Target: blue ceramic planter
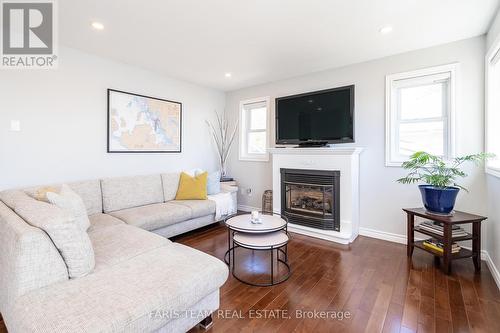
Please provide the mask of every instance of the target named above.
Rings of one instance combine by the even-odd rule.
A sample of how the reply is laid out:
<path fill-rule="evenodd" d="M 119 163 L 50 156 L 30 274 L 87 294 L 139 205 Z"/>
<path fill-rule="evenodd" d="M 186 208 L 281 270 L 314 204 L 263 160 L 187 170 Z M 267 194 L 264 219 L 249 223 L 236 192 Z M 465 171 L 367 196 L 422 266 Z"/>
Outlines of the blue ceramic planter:
<path fill-rule="evenodd" d="M 441 214 L 450 214 L 454 207 L 457 195 L 460 189 L 456 187 L 449 187 L 443 188 L 437 187 L 430 185 L 419 185 L 419 189 L 421 193 L 423 203 L 425 208 L 430 212 Z"/>

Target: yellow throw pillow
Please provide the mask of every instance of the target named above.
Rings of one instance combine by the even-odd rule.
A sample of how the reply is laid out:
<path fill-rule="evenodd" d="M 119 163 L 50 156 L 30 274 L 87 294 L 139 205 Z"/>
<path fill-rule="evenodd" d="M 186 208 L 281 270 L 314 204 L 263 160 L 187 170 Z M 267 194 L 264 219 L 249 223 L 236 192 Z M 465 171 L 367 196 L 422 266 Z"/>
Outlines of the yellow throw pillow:
<path fill-rule="evenodd" d="M 175 200 L 207 200 L 207 181 L 208 173 L 204 172 L 193 177 L 192 177 L 186 173 L 182 172 L 180 176 L 179 184 Z"/>

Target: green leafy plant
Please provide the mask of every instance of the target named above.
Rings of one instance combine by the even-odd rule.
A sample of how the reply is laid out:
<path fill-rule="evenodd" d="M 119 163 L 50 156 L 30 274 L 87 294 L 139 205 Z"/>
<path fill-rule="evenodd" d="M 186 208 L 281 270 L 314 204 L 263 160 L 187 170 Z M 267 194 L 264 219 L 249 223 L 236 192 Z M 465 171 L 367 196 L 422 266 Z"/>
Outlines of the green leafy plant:
<path fill-rule="evenodd" d="M 405 177 L 398 179 L 397 182 L 405 184 L 410 184 L 418 182 L 422 182 L 440 188 L 445 188 L 451 186 L 455 186 L 467 191 L 469 191 L 454 181 L 458 178 L 463 178 L 468 175 L 460 168 L 463 163 L 468 162 L 472 162 L 478 164 L 486 159 L 494 157 L 494 154 L 484 153 L 473 154 L 455 158 L 450 161 L 444 161 L 441 157 L 433 155 L 423 151 L 419 151 L 410 156 L 410 159 L 402 164 L 402 168 L 409 170 L 409 174 Z"/>

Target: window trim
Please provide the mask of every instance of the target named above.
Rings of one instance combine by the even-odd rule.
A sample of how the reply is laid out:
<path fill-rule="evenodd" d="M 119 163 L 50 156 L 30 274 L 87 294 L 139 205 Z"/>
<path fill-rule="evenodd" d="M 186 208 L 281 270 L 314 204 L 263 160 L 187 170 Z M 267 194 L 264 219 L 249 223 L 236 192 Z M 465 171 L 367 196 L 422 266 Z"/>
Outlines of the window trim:
<path fill-rule="evenodd" d="M 270 96 L 265 97 L 261 97 L 240 101 L 239 124 L 240 122 L 239 133 L 239 161 L 246 161 L 269 162 L 269 152 L 268 152 L 270 129 Z M 248 104 L 252 104 L 255 103 L 265 103 L 266 107 L 266 130 L 251 130 L 248 128 L 249 124 L 249 120 L 245 112 L 244 106 Z M 251 132 L 263 132 L 266 131 L 266 152 L 262 154 L 248 153 L 246 144 L 248 139 L 248 134 Z"/>
<path fill-rule="evenodd" d="M 489 152 L 489 130 L 488 121 L 490 109 L 490 101 L 489 97 L 490 83 L 490 72 L 492 69 L 492 63 L 494 59 L 500 57 L 500 34 L 495 40 L 491 46 L 486 54 L 485 59 L 485 113 L 484 118 L 485 140 L 484 144 L 485 148 L 485 152 Z M 491 166 L 490 162 L 486 160 L 485 165 L 485 173 L 500 178 L 500 167 Z M 500 65 L 500 59 L 496 59 L 496 65 Z"/>
<path fill-rule="evenodd" d="M 450 72 L 449 95 L 449 114 L 442 117 L 447 118 L 447 131 L 446 136 L 448 157 L 451 158 L 455 156 L 455 116 L 459 104 L 457 101 L 458 95 L 458 87 L 459 63 L 448 64 L 416 70 L 386 75 L 386 80 L 385 121 L 385 167 L 401 167 L 402 161 L 392 160 L 392 148 L 393 150 L 392 140 L 395 136 L 394 119 L 394 115 L 399 114 L 399 110 L 395 109 L 392 97 L 394 92 L 393 88 L 395 81 L 407 79 L 414 79 L 425 76 L 442 74 Z"/>

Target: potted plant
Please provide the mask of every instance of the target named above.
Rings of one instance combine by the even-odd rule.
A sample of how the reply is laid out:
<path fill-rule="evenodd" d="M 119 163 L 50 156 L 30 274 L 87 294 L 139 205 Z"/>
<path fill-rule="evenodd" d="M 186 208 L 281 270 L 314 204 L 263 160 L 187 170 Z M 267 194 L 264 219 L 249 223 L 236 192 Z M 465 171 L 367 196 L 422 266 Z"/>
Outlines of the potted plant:
<path fill-rule="evenodd" d="M 408 184 L 419 182 L 424 182 L 425 184 L 419 186 L 424 206 L 429 212 L 437 214 L 449 215 L 453 210 L 458 192 L 462 189 L 468 192 L 468 190 L 455 182 L 456 179 L 468 176 L 460 167 L 464 162 L 472 162 L 477 164 L 482 161 L 493 156 L 492 154 L 482 153 L 458 157 L 446 162 L 441 157 L 433 155 L 423 151 L 419 151 L 410 156 L 410 159 L 402 164 L 403 168 L 409 170 L 409 174 L 405 177 L 397 180 L 399 183 Z"/>

